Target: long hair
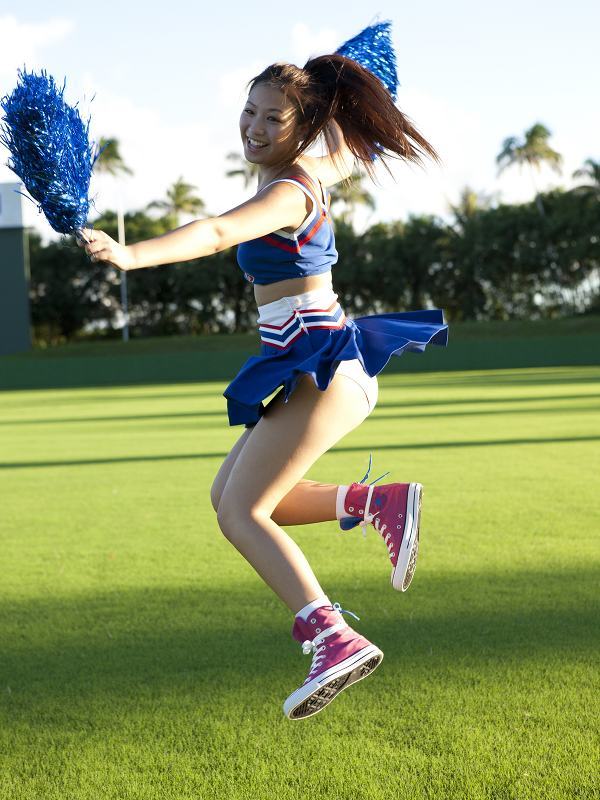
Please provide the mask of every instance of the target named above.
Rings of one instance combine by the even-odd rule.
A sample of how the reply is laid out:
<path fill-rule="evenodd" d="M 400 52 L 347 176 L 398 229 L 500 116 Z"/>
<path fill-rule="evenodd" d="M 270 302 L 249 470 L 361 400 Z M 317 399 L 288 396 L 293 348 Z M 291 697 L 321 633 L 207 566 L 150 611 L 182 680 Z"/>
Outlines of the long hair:
<path fill-rule="evenodd" d="M 299 123 L 308 125 L 308 133 L 287 160 L 290 164 L 311 146 L 323 134 L 329 152 L 335 153 L 336 140 L 330 126 L 332 119 L 340 126 L 347 145 L 356 159 L 364 165 L 370 177 L 374 177 L 373 156 L 379 156 L 388 170 L 387 158 L 394 157 L 421 164 L 425 155 L 439 163 L 439 156 L 433 147 L 419 132 L 408 117 L 397 108 L 389 92 L 377 76 L 353 60 L 338 54 L 332 54 L 309 59 L 303 68 L 280 62 L 272 64 L 248 83 L 250 92 L 257 84 L 266 83 L 280 88 L 296 107 Z"/>

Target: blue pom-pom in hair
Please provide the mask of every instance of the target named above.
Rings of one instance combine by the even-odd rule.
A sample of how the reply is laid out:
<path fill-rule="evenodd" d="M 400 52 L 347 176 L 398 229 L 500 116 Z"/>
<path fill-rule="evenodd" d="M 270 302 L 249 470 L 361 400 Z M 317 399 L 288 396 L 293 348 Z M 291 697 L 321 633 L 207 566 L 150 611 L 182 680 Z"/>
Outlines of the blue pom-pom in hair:
<path fill-rule="evenodd" d="M 397 72 L 396 58 L 391 39 L 391 21 L 383 21 L 369 26 L 343 44 L 335 53 L 352 59 L 376 75 L 386 87 L 395 102 L 399 84 Z"/>
<path fill-rule="evenodd" d="M 4 112 L 3 124 L 0 130 L 0 140 L 10 152 L 8 165 L 22 181 L 53 229 L 58 232 L 75 234 L 86 225 L 90 203 L 88 197 L 90 180 L 95 158 L 94 149 L 89 140 L 89 120 L 84 123 L 76 107 L 69 106 L 64 99 L 65 81 L 61 89 L 44 70 L 39 74 L 18 70 L 18 85 L 11 94 L 2 98 L 0 106 Z"/>
<path fill-rule="evenodd" d="M 396 100 L 399 83 L 397 72 L 396 58 L 391 39 L 391 21 L 383 21 L 369 26 L 340 46 L 336 53 L 355 61 L 378 77 L 391 94 L 392 100 Z M 371 160 L 376 161 L 383 149 L 378 146 L 377 151 L 371 154 Z"/>

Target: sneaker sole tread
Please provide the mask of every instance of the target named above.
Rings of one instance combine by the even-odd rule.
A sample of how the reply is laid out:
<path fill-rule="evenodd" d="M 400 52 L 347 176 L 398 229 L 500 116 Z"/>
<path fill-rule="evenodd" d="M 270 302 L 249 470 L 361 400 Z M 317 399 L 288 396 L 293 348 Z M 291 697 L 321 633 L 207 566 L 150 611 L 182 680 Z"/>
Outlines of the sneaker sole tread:
<path fill-rule="evenodd" d="M 372 645 L 361 655 L 348 666 L 344 666 L 348 659 L 340 665 L 341 674 L 336 675 L 313 691 L 309 692 L 306 697 L 302 697 L 304 687 L 301 687 L 288 698 L 284 704 L 284 712 L 288 718 L 294 720 L 306 718 L 319 712 L 334 699 L 341 691 L 371 674 L 383 660 L 383 653 L 376 646 Z M 298 693 L 297 701 L 291 699 Z"/>
<path fill-rule="evenodd" d="M 406 525 L 411 524 L 409 531 L 405 528 L 402 540 L 402 544 L 396 565 L 392 568 L 391 580 L 393 588 L 399 591 L 406 591 L 409 587 L 415 572 L 419 546 L 419 535 L 423 488 L 421 484 L 415 483 L 410 485 L 407 504 Z M 407 533 L 410 535 L 407 540 Z"/>

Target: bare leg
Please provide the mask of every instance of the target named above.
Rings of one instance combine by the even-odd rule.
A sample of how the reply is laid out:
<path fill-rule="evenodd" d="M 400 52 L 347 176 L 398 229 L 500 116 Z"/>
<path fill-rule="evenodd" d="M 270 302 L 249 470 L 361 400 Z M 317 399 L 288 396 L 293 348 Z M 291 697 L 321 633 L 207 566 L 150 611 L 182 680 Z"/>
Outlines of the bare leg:
<path fill-rule="evenodd" d="M 280 502 L 272 514 L 272 518 L 278 525 L 291 526 L 336 520 L 336 504 L 338 485 L 332 484 L 324 484 L 309 480 L 300 480 Z"/>
<path fill-rule="evenodd" d="M 271 516 L 278 525 L 290 526 L 336 520 L 336 503 L 338 486 L 334 484 L 324 484 L 314 481 L 302 479 L 298 482 L 279 503 Z M 220 468 L 211 488 L 211 500 L 213 507 L 217 512 L 222 493 L 234 465 L 254 429 L 246 429 L 235 444 Z"/>
<path fill-rule="evenodd" d="M 364 420 L 368 413 L 368 405 L 363 390 L 344 375 L 335 376 L 325 393 L 318 390 L 310 378 L 303 378 L 287 403 L 274 404 L 267 415 L 262 418 L 245 440 L 232 468 L 222 493 L 218 509 L 218 520 L 222 531 L 265 581 L 294 613 L 324 593 L 301 550 L 272 518 L 274 511 L 301 479 L 318 457 Z M 303 487 L 300 491 L 312 491 L 311 487 Z"/>

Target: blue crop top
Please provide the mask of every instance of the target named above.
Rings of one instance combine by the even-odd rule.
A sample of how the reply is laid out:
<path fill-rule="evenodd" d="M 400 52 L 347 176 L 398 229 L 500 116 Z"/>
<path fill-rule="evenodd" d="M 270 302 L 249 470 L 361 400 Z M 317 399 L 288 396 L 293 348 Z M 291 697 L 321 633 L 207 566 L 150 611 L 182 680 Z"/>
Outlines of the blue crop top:
<path fill-rule="evenodd" d="M 277 180 L 271 183 L 288 182 L 297 185 L 312 201 L 312 209 L 300 227 L 293 232 L 278 230 L 262 237 L 238 244 L 237 261 L 247 280 L 260 285 L 264 285 L 287 279 L 319 274 L 329 272 L 338 259 L 332 223 L 329 211 L 329 199 L 325 199 L 321 190 L 322 202 L 318 197 L 304 176 L 298 175 Z"/>

